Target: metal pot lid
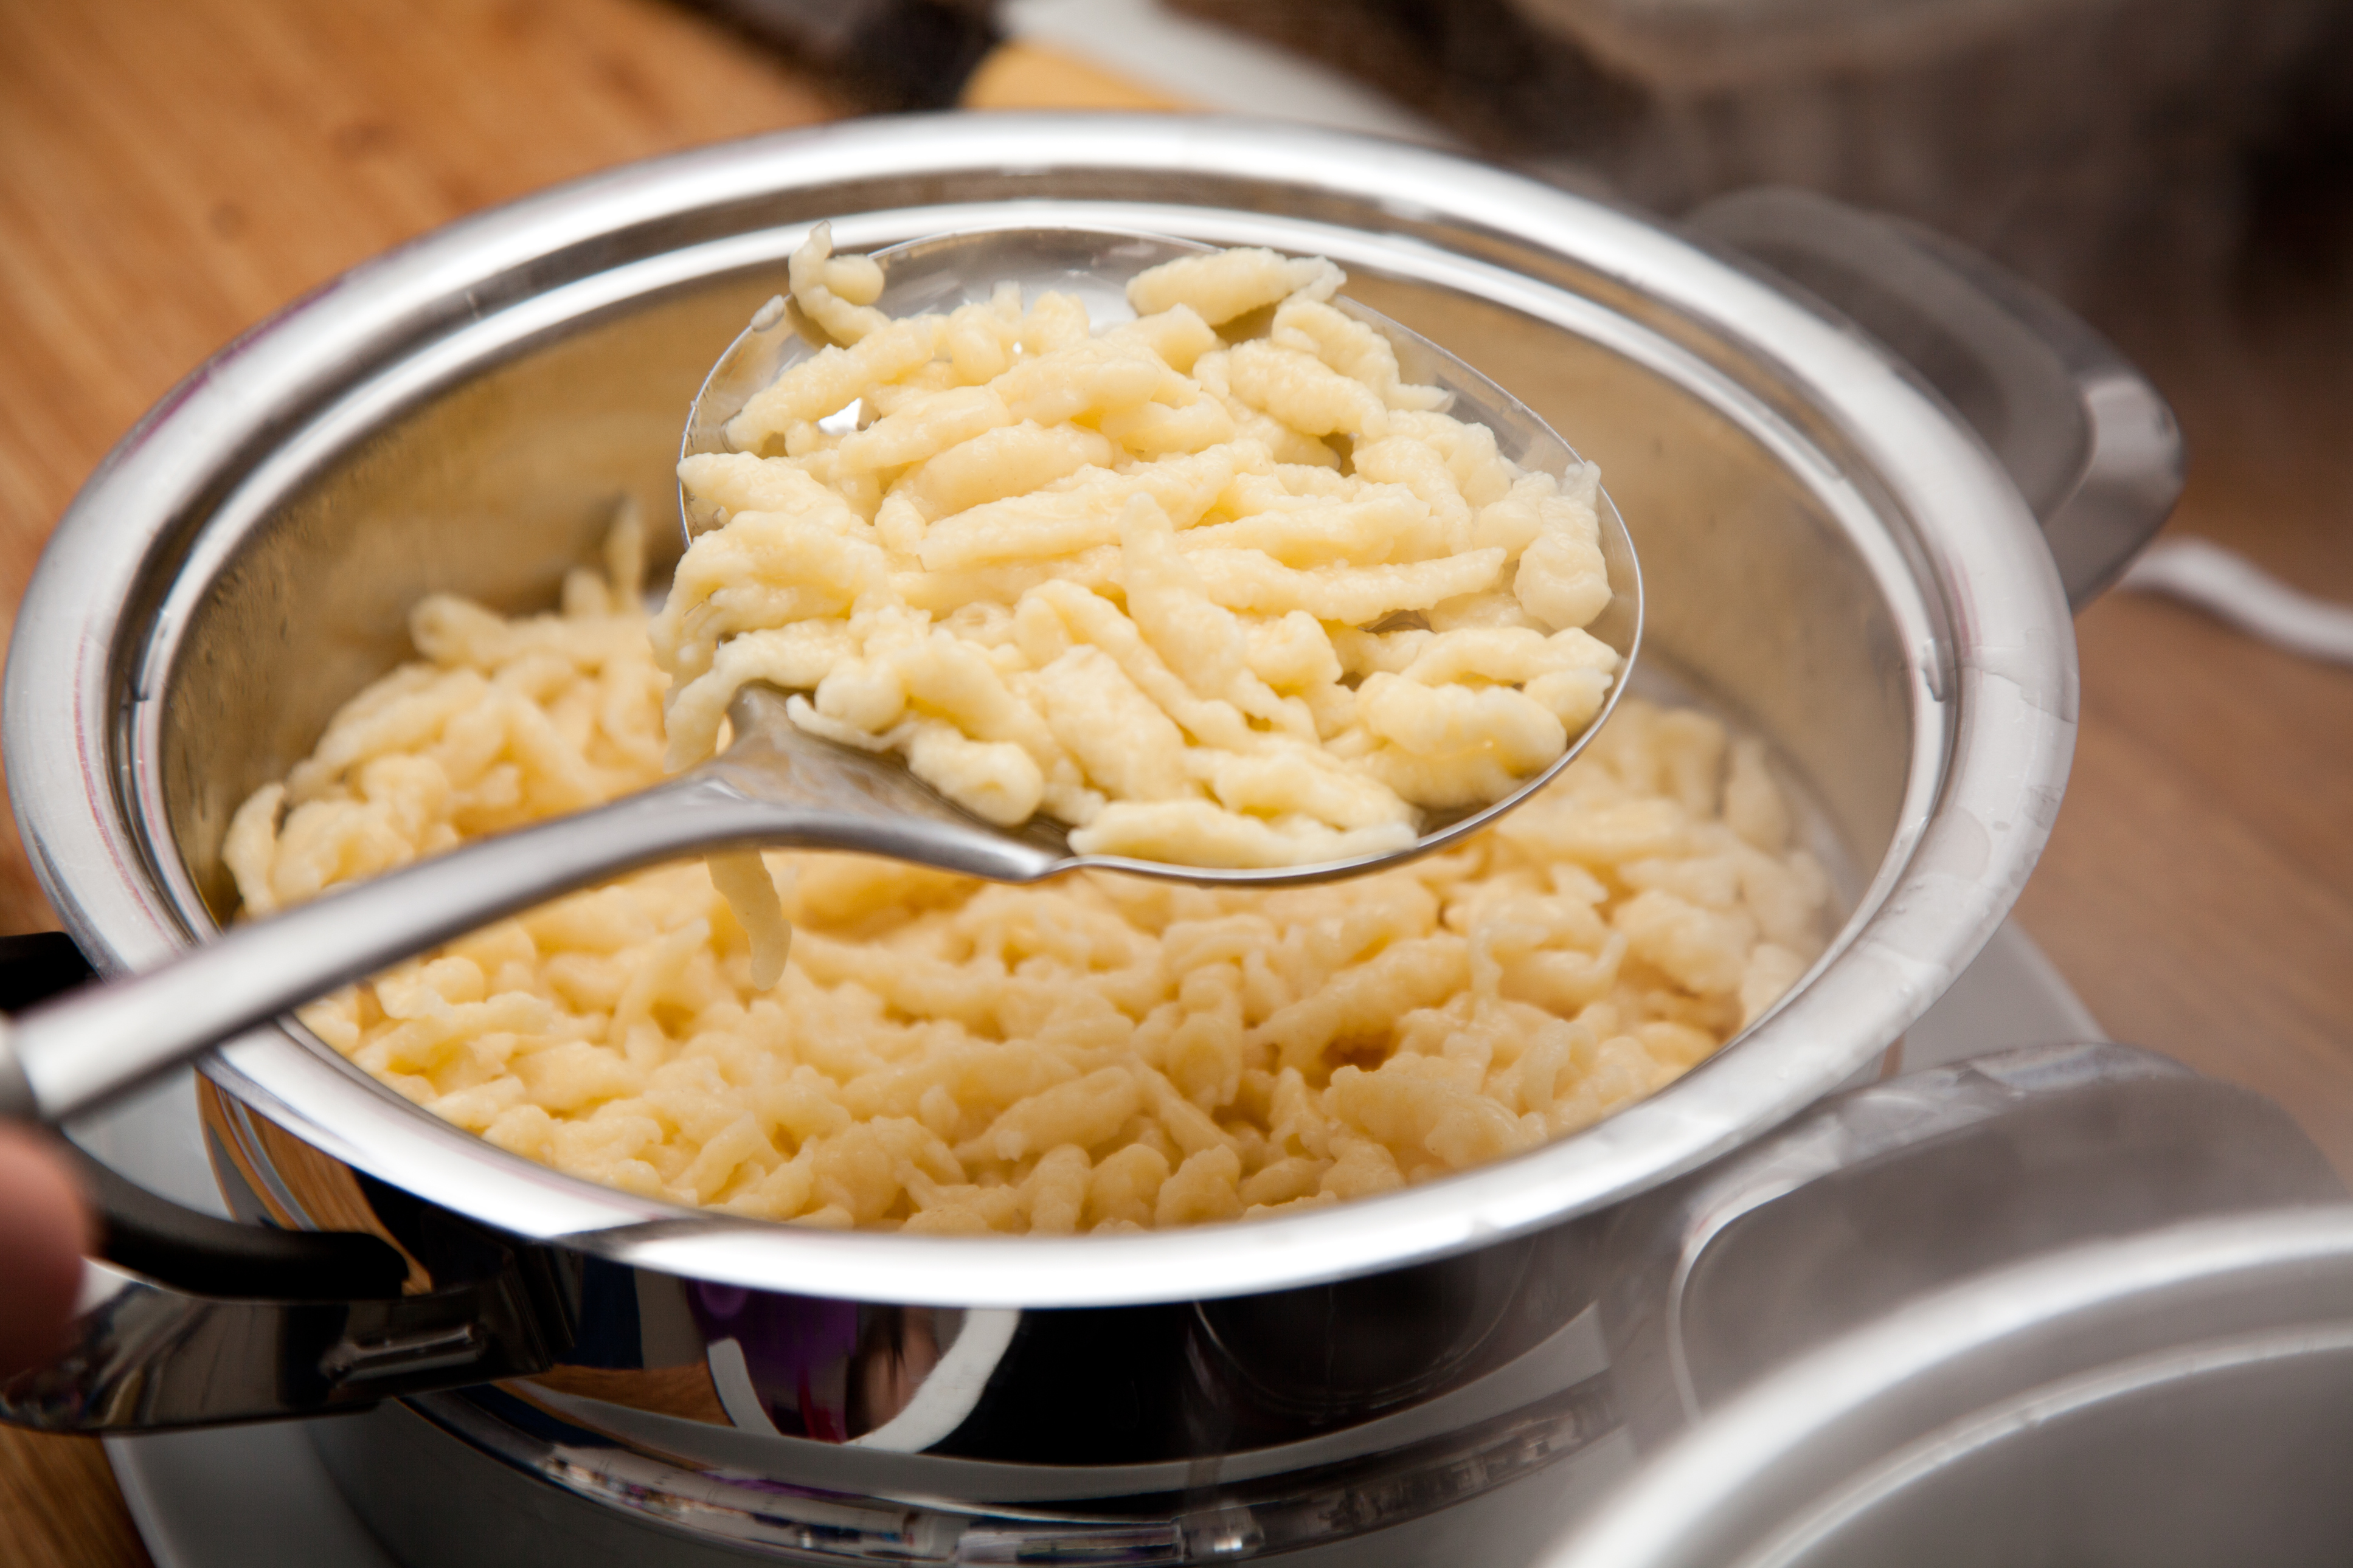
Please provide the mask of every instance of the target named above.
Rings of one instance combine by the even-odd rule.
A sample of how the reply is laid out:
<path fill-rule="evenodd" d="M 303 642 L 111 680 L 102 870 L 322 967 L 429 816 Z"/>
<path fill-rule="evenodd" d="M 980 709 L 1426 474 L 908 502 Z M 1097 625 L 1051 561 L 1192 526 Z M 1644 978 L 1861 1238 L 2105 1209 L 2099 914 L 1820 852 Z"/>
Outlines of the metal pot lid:
<path fill-rule="evenodd" d="M 1471 292 L 1596 342 L 1694 392 L 1806 478 L 1886 597 L 1902 645 L 1886 650 L 1913 713 L 1910 772 L 1892 848 L 1811 978 L 1743 1038 L 1666 1089 L 1585 1131 L 1496 1164 L 1309 1215 L 1121 1237 L 958 1239 L 820 1231 L 685 1210 L 554 1173 L 419 1112 L 298 1031 L 274 1027 L 227 1047 L 209 1070 L 233 1091 L 334 1157 L 481 1222 L 670 1274 L 913 1304 L 1092 1306 L 1231 1295 L 1349 1276 L 1461 1251 L 1606 1205 L 1717 1155 L 1827 1091 L 1916 1019 L 1991 934 L 2024 882 L 2054 818 L 2073 741 L 2076 673 L 2068 610 L 2049 555 L 2015 487 L 1973 436 L 1870 342 L 1657 225 L 1497 169 L 1411 146 L 1250 121 L 1118 116 L 982 116 L 870 121 L 748 141 L 615 170 L 456 224 L 356 268 L 248 333 L 184 381 L 111 454 L 62 520 L 20 614 L 6 678 L 5 728 L 12 795 L 46 891 L 102 970 L 135 969 L 189 942 L 208 918 L 174 850 L 141 824 L 158 822 L 152 712 L 174 629 L 142 584 L 161 553 L 178 552 L 181 576 L 215 569 L 287 476 L 351 446 L 375 419 L 582 318 L 711 276 L 777 265 L 818 216 L 850 247 L 984 221 L 1050 219 L 1286 248 Z M 1763 391 L 1724 368 L 1732 360 L 1774 366 L 1778 384 Z"/>
<path fill-rule="evenodd" d="M 1965 1282 L 1905 1308 L 1784 1366 L 1673 1444 L 1540 1562 L 1547 1568 L 1757 1568 L 1805 1562 L 1877 1501 L 1935 1470 L 2089 1406 L 2263 1366 L 2342 1357 L 2353 1343 L 2353 1207 L 2338 1205 L 2194 1221 L 2117 1241 L 2081 1245 Z M 2255 1516 L 2286 1510 L 2287 1498 L 2250 1499 L 2240 1546 L 2261 1561 L 2267 1547 Z M 2271 1437 L 2284 1442 L 2310 1435 L 2284 1410 Z M 2261 1446 L 2263 1433 L 2209 1434 L 2214 1442 Z M 2138 1414 L 2144 1424 L 2176 1419 L 2178 1408 L 2156 1405 Z M 2158 1476 L 2157 1485 L 2195 1484 L 2180 1476 Z"/>

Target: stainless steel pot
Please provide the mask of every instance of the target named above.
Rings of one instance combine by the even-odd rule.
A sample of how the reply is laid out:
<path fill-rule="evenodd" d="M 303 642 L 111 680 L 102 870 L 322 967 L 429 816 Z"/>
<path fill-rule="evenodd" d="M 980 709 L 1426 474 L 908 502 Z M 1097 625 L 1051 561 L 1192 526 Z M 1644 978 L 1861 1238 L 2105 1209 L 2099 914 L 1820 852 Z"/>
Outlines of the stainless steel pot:
<path fill-rule="evenodd" d="M 1573 1321 L 1593 1292 L 1575 1221 L 1725 1152 L 1820 1096 L 1885 1048 L 1969 960 L 2015 898 L 2055 815 L 2073 734 L 2074 670 L 2066 589 L 2094 592 L 2165 515 L 2180 457 L 2161 401 L 2079 325 L 1928 243 L 1823 204 L 1780 196 L 1700 214 L 1704 242 L 1498 171 L 1409 148 L 1271 126 L 1174 119 L 1006 118 L 877 121 L 741 143 L 614 172 L 455 226 L 353 272 L 223 351 L 125 439 L 64 519 L 19 615 L 4 726 L 15 803 L 49 896 L 103 971 L 146 964 L 227 918 L 219 837 L 235 805 L 303 754 L 335 703 L 406 654 L 404 612 L 423 592 L 453 587 L 510 610 L 543 603 L 623 493 L 666 516 L 679 411 L 813 220 L 860 248 L 1010 215 L 1331 255 L 1356 293 L 1504 380 L 1600 462 L 1640 542 L 1650 594 L 1649 677 L 1766 735 L 1841 882 L 1843 924 L 1824 958 L 1777 1011 L 1683 1080 L 1588 1131 L 1498 1165 L 1309 1217 L 1121 1238 L 955 1240 L 812 1231 L 685 1211 L 558 1176 L 422 1114 L 289 1022 L 232 1044 L 207 1064 L 216 1153 L 244 1213 L 290 1227 L 368 1231 L 391 1242 L 295 1301 L 232 1301 L 120 1273 L 69 1360 L 0 1394 L 11 1418 L 90 1430 L 362 1405 L 395 1394 L 537 1371 L 519 1393 L 440 1397 L 433 1418 L 509 1457 L 575 1491 L 770 1543 L 812 1541 L 810 1519 L 713 1476 L 779 1477 L 868 1499 L 944 1495 L 998 1508 L 1135 1496 L 1173 1561 L 1300 1544 L 1408 1518 L 1576 1452 L 1599 1429 Z M 1254 1537 L 1229 1530 L 1230 1489 L 1315 1473 L 1358 1499 Z M 1313 1321 L 1362 1330 L 1326 1371 L 1288 1353 Z M 1948 401 L 1820 294 L 1896 340 L 1913 333 Z M 1440 1444 L 1376 1484 L 1351 1469 L 1401 1443 Z M 841 1553 L 913 1550 L 866 1518 Z M 1803 282 L 1764 276 L 1721 244 L 1745 244 Z"/>
<path fill-rule="evenodd" d="M 2087 1563 L 2183 1568 L 2231 1562 L 2302 1568 L 2345 1563 L 2353 1536 L 2353 1490 L 2345 1484 L 2346 1456 L 2353 1450 L 2353 1213 L 2340 1205 L 2190 1224 L 2046 1257 L 1932 1296 L 1788 1365 L 1712 1416 L 1661 1457 L 1544 1563 L 1547 1568 L 1824 1568 L 1899 1563 L 1916 1568 L 2073 1568 Z"/>

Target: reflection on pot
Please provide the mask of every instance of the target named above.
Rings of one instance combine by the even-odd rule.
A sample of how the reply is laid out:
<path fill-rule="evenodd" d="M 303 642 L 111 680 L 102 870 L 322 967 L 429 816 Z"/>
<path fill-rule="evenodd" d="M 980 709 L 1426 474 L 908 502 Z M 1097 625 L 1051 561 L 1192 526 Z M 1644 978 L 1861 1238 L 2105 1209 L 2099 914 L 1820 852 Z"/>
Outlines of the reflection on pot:
<path fill-rule="evenodd" d="M 699 1281 L 686 1288 L 696 1322 L 705 1335 L 712 1377 L 721 1403 L 738 1427 L 839 1443 L 850 1436 L 850 1384 L 860 1336 L 860 1310 L 856 1303 L 752 1291 Z"/>
<path fill-rule="evenodd" d="M 1485 1374 L 1555 1331 L 1583 1308 L 1592 1293 L 1587 1226 L 1570 1226 L 1455 1258 L 1345 1281 L 1194 1304 L 1186 1334 L 1186 1436 L 1190 1452 L 1213 1453 L 1294 1441 L 1414 1405 Z"/>

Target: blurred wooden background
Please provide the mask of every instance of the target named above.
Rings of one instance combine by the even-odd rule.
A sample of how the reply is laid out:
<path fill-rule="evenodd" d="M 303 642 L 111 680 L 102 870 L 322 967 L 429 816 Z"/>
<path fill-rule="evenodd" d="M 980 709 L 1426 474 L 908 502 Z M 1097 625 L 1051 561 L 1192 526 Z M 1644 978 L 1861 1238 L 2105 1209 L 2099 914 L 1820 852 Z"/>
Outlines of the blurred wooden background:
<path fill-rule="evenodd" d="M 12 615 L 50 528 L 89 471 L 147 406 L 236 332 L 366 257 L 465 213 L 626 160 L 848 113 L 823 81 L 659 0 L 14 0 L 0 8 L 0 615 Z M 2274 1094 L 2353 1173 L 2353 671 L 2298 663 L 2168 603 L 2115 595 L 2082 617 L 2083 728 L 2073 785 L 2021 917 L 2112 1033 Z M 2173 527 L 2228 542 L 2306 590 L 2353 600 L 2353 158 L 2272 165 L 2247 245 L 2227 267 L 2173 268 L 2154 257 L 2129 288 L 2083 303 L 2175 399 L 2193 447 L 2192 484 Z M 0 1431 L 0 1562 L 112 1567 L 146 1562 L 95 1444 Z M 1032 58 L 999 79 L 1000 102 L 1120 102 L 1118 88 Z M 53 926 L 8 821 L 0 816 L 0 933 Z"/>

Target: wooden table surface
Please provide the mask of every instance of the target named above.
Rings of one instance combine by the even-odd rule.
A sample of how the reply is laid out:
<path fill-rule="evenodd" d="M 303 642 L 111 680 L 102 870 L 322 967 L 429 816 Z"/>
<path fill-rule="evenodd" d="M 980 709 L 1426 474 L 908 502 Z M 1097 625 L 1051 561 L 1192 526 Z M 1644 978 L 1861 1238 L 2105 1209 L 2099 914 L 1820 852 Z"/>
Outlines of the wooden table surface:
<path fill-rule="evenodd" d="M 96 462 L 147 406 L 229 336 L 354 262 L 458 216 L 625 160 L 844 113 L 818 83 L 655 0 L 14 0 L 0 8 L 0 616 L 12 613 L 52 523 Z M 2020 909 L 2022 921 L 2112 1032 L 2275 1095 L 2353 1173 L 2353 670 L 2300 664 L 2173 605 L 2116 595 L 2082 616 L 2083 726 L 2073 781 L 2052 843 Z M 2173 528 L 2225 541 L 2306 589 L 2353 602 L 2353 268 L 2306 268 L 2267 251 L 2202 280 L 2091 308 L 2177 402 L 2194 450 L 2192 484 Z M 0 1431 L 0 1563 L 111 1568 L 146 1561 L 95 1444 Z M 53 926 L 5 814 L 0 814 L 0 933 Z M 1033 74 L 1019 91 L 1053 96 Z"/>

